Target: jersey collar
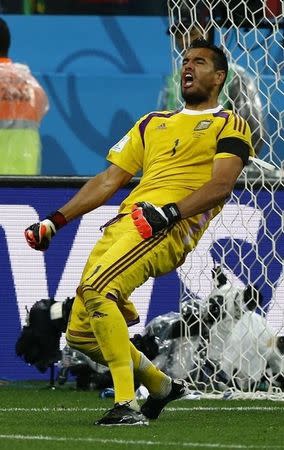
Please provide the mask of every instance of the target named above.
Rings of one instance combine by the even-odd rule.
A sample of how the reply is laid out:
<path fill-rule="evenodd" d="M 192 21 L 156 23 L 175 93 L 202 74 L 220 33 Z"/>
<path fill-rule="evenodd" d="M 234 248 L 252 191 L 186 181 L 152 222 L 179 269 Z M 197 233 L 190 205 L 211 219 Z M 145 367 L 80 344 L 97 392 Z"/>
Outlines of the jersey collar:
<path fill-rule="evenodd" d="M 212 114 L 217 113 L 222 110 L 223 110 L 223 106 L 222 105 L 218 105 L 216 108 L 208 109 L 200 111 L 188 109 L 187 108 L 183 108 L 180 112 L 180 113 L 190 115 L 195 115 Z"/>

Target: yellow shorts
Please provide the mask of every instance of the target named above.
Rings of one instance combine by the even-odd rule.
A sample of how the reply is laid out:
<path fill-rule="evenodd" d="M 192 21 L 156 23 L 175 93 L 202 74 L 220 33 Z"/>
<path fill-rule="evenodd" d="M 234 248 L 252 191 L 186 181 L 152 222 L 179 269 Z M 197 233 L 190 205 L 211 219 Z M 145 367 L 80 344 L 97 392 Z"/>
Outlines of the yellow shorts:
<path fill-rule="evenodd" d="M 168 232 L 161 233 L 156 236 L 146 240 L 142 239 L 133 223 L 130 215 L 124 215 L 116 222 L 106 228 L 103 236 L 94 247 L 89 257 L 83 272 L 78 292 L 81 296 L 89 289 L 100 293 L 105 296 L 110 293 L 112 294 L 120 301 L 128 299 L 133 290 L 141 285 L 150 277 L 156 277 L 172 270 L 182 264 L 189 250 L 184 239 L 185 235 L 185 231 L 182 222 L 178 223 Z"/>
<path fill-rule="evenodd" d="M 139 316 L 133 304 L 129 298 L 134 289 L 140 286 L 150 277 L 156 277 L 168 273 L 182 264 L 187 254 L 195 245 L 197 239 L 188 239 L 189 227 L 189 220 L 183 220 L 177 223 L 170 229 L 146 240 L 142 239 L 135 227 L 130 215 L 124 215 L 117 221 L 105 228 L 104 235 L 96 244 L 91 252 L 84 269 L 73 306 L 66 336 L 69 345 L 76 347 L 76 341 L 82 339 L 89 343 L 91 348 L 95 351 L 96 343 L 92 343 L 94 336 L 90 326 L 87 312 L 84 305 L 84 292 L 95 291 L 107 298 L 111 298 L 115 300 L 128 325 L 139 322 Z M 199 230 L 195 238 L 199 238 L 204 230 Z"/>

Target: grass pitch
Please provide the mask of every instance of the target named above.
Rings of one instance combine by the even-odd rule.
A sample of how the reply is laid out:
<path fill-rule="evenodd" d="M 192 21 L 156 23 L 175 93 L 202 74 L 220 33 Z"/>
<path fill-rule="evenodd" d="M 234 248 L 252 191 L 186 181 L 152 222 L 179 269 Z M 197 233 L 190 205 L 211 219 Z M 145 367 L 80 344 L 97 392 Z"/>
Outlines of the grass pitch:
<path fill-rule="evenodd" d="M 68 450 L 72 449 L 81 450 L 101 449 L 108 450 L 121 450 L 202 449 L 284 449 L 284 403 L 265 400 L 246 401 L 236 400 L 183 400 L 172 402 L 158 420 L 150 422 L 150 426 L 132 427 L 99 427 L 92 424 L 100 417 L 106 409 L 112 407 L 112 401 L 108 399 L 101 400 L 97 392 L 76 391 L 71 384 L 51 390 L 44 383 L 12 383 L 0 386 L 0 450 Z"/>

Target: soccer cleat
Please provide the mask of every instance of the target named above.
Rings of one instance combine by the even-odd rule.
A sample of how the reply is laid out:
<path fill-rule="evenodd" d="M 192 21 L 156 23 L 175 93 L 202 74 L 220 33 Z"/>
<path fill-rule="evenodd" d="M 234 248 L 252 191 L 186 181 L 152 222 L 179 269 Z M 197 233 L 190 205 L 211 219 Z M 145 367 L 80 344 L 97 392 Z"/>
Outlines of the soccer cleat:
<path fill-rule="evenodd" d="M 188 384 L 185 380 L 179 379 L 177 380 L 172 380 L 172 388 L 169 394 L 164 398 L 160 399 L 149 396 L 148 397 L 145 402 L 141 407 L 141 411 L 146 418 L 151 419 L 157 419 L 164 408 L 171 401 L 179 399 L 189 394 L 190 392 Z"/>
<path fill-rule="evenodd" d="M 95 425 L 108 426 L 120 426 L 124 425 L 128 426 L 149 425 L 149 421 L 147 419 L 142 413 L 130 408 L 129 403 L 125 403 L 121 404 L 117 403 L 114 407 L 106 412 L 102 418 L 95 422 Z"/>

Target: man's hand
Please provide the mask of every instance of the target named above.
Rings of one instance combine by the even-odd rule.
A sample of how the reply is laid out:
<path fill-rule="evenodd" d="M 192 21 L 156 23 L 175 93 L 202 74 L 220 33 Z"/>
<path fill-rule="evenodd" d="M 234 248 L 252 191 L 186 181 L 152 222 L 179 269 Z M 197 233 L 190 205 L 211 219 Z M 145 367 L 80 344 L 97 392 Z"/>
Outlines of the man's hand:
<path fill-rule="evenodd" d="M 48 219 L 42 221 L 31 225 L 25 231 L 25 237 L 28 244 L 32 249 L 44 251 L 48 249 L 51 238 L 55 235 L 56 231 L 55 225 Z"/>
<path fill-rule="evenodd" d="M 181 216 L 177 206 L 175 203 L 171 203 L 164 206 L 160 207 L 155 206 L 150 203 L 146 202 L 139 202 L 132 206 L 132 211 L 131 215 L 134 223 L 138 231 L 143 238 L 146 239 L 150 237 L 173 224 L 181 218 Z"/>
<path fill-rule="evenodd" d="M 28 244 L 32 248 L 36 250 L 44 251 L 48 249 L 52 237 L 56 234 L 57 230 L 64 226 L 67 222 L 63 214 L 57 211 L 47 217 L 43 220 L 28 227 L 25 231 L 25 237 Z"/>

